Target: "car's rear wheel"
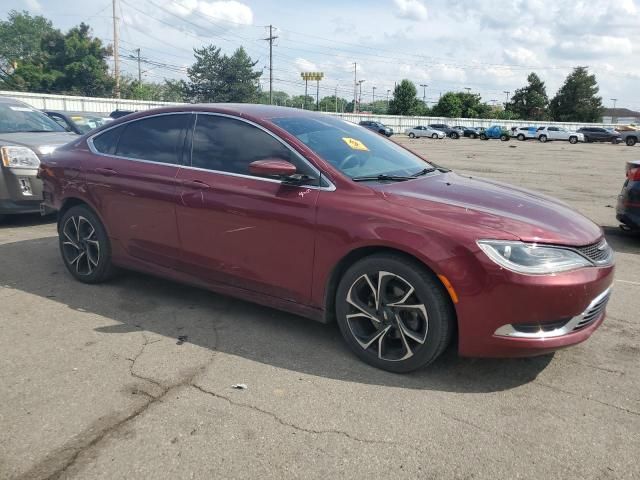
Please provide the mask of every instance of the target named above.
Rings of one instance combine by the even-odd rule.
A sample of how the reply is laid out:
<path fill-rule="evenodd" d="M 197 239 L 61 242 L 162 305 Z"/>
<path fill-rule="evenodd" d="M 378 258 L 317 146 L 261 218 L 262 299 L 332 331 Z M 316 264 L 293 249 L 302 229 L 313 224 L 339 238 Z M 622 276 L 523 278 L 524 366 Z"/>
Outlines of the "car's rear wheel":
<path fill-rule="evenodd" d="M 470 133 L 470 138 L 473 139 L 477 138 L 477 135 L 472 133 L 471 135 Z"/>
<path fill-rule="evenodd" d="M 109 279 L 114 274 L 115 269 L 111 261 L 111 246 L 105 229 L 98 217 L 91 209 L 83 205 L 77 205 L 66 211 L 60 220 L 58 228 L 59 232 L 59 245 L 62 257 L 66 267 L 75 279 L 85 283 L 98 283 Z"/>
<path fill-rule="evenodd" d="M 455 132 L 452 132 L 450 136 L 450 138 L 454 139 L 458 139 L 459 138 L 459 134 Z"/>
<path fill-rule="evenodd" d="M 447 293 L 434 275 L 413 261 L 394 254 L 377 254 L 358 261 L 343 276 L 338 287 L 336 297 L 336 313 L 340 330 L 350 348 L 359 358 L 376 367 L 394 372 L 409 372 L 433 362 L 444 350 L 450 341 L 455 323 L 455 315 Z"/>
<path fill-rule="evenodd" d="M 574 144 L 578 143 L 578 138 L 576 136 L 572 136 L 569 138 L 569 142 L 572 144 Z"/>
<path fill-rule="evenodd" d="M 435 133 L 433 134 L 432 135 L 432 139 L 437 139 L 438 137 L 439 136 Z"/>
<path fill-rule="evenodd" d="M 487 134 L 482 133 L 484 134 L 480 134 L 480 139 L 483 140 L 488 140 L 487 136 L 485 135 Z"/>
<path fill-rule="evenodd" d="M 522 134 L 518 134 L 517 138 L 519 141 L 523 141 L 525 140 L 525 136 Z"/>
<path fill-rule="evenodd" d="M 505 134 L 501 134 L 503 135 L 500 135 L 500 140 L 503 141 L 507 141 L 509 140 L 509 136 Z"/>
<path fill-rule="evenodd" d="M 627 137 L 626 141 L 625 141 L 627 146 L 634 146 L 637 142 L 636 138 L 634 137 Z"/>
<path fill-rule="evenodd" d="M 547 142 L 548 138 L 546 135 L 540 135 L 539 140 L 539 141 L 543 143 Z"/>
<path fill-rule="evenodd" d="M 410 132 L 408 136 L 410 137 L 408 138 L 415 138 L 415 134 L 412 132 Z"/>

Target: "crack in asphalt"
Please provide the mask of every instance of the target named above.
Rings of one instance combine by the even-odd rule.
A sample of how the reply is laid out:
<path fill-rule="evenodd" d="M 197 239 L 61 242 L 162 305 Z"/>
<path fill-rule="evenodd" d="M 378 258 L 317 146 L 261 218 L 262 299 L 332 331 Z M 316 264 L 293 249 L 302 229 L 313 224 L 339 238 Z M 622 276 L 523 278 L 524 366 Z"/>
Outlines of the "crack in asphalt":
<path fill-rule="evenodd" d="M 145 377 L 134 372 L 135 363 L 144 353 L 147 346 L 161 340 L 151 342 L 142 330 L 144 342 L 136 356 L 125 359 L 131 363 L 129 374 L 135 378 L 157 385 L 161 390 L 160 395 L 154 396 L 140 389 L 135 393 L 141 393 L 149 399 L 148 401 L 123 418 L 102 428 L 94 435 L 84 442 L 80 440 L 62 447 L 54 454 L 48 456 L 41 462 L 23 474 L 18 476 L 16 480 L 44 479 L 49 480 L 58 480 L 71 468 L 76 465 L 81 455 L 97 445 L 104 439 L 144 413 L 152 406 L 160 402 L 168 395 L 177 389 L 192 385 L 198 375 L 206 370 L 214 361 L 218 353 L 217 348 L 219 340 L 219 335 L 216 323 L 226 311 L 228 304 L 221 308 L 211 323 L 214 339 L 211 356 L 206 362 L 191 369 L 186 377 L 171 385 L 164 385 L 150 378 Z M 56 467 L 52 472 L 44 473 L 50 463 L 55 463 L 65 452 L 74 452 L 62 465 Z"/>
<path fill-rule="evenodd" d="M 333 429 L 319 430 L 301 427 L 293 423 L 286 421 L 273 412 L 263 409 L 254 405 L 238 402 L 226 396 L 208 390 L 196 384 L 192 383 L 190 386 L 205 394 L 227 401 L 231 405 L 252 410 L 268 416 L 280 424 L 287 427 L 303 432 L 316 435 L 327 434 L 333 434 L 343 436 L 351 440 L 364 443 L 375 444 L 381 444 L 392 445 L 398 443 L 396 442 L 379 440 L 363 439 L 355 436 L 345 431 Z"/>
<path fill-rule="evenodd" d="M 606 402 L 593 398 L 582 395 L 581 394 L 562 389 L 558 387 L 537 381 L 531 383 L 533 383 L 549 389 L 554 391 L 566 394 L 580 398 L 584 400 L 591 401 L 602 405 L 608 407 L 636 416 L 640 416 L 640 412 L 635 411 L 630 409 Z"/>

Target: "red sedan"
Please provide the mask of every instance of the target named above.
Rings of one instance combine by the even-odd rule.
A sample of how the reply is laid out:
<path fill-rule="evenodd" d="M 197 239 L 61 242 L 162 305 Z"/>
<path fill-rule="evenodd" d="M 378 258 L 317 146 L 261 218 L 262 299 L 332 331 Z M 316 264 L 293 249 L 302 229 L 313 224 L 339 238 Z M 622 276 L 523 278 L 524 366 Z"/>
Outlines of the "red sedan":
<path fill-rule="evenodd" d="M 462 176 L 434 164 L 364 128 L 327 115 L 268 105 L 187 105 L 142 112 L 118 120 L 58 150 L 41 164 L 40 175 L 44 182 L 44 208 L 57 209 L 61 256 L 71 275 L 85 283 L 108 280 L 117 267 L 151 273 L 295 313 L 323 322 L 336 321 L 349 347 L 364 361 L 389 371 L 406 372 L 433 362 L 456 337 L 460 355 L 501 357 L 542 354 L 586 340 L 602 324 L 613 278 L 613 255 L 599 227 L 563 203 L 535 193 L 491 181 Z"/>

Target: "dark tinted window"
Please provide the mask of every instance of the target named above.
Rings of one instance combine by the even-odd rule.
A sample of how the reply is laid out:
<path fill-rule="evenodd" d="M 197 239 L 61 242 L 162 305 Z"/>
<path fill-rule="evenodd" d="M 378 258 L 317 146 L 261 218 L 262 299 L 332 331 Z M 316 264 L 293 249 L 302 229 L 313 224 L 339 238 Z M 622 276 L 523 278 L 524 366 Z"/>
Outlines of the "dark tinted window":
<path fill-rule="evenodd" d="M 156 116 L 134 121 L 126 125 L 115 152 L 119 156 L 170 164 L 179 164 L 181 152 L 184 140 L 184 134 L 190 114 L 172 114 Z"/>
<path fill-rule="evenodd" d="M 551 131 L 558 131 L 560 130 L 556 127 L 549 127 L 548 130 Z"/>
<path fill-rule="evenodd" d="M 192 156 L 191 163 L 193 167 L 239 174 L 250 175 L 249 164 L 255 161 L 271 158 L 283 159 L 295 165 L 299 173 L 316 178 L 317 173 L 288 148 L 271 135 L 254 126 L 242 121 L 214 115 L 198 115 L 193 138 Z"/>
<path fill-rule="evenodd" d="M 101 153 L 108 154 L 115 154 L 118 141 L 123 130 L 124 130 L 124 126 L 120 126 L 106 131 L 97 136 L 93 140 L 93 145 L 96 150 Z"/>

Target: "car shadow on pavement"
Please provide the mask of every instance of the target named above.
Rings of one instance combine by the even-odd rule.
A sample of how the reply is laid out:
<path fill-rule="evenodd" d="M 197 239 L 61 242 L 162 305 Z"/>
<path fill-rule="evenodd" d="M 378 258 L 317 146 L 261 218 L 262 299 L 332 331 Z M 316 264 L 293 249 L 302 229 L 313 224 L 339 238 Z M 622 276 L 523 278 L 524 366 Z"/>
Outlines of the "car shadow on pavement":
<path fill-rule="evenodd" d="M 0 220 L 0 230 L 5 228 L 28 227 L 53 223 L 56 221 L 56 215 L 50 215 L 42 216 L 36 212 L 35 214 L 7 215 Z"/>
<path fill-rule="evenodd" d="M 636 254 L 640 253 L 640 235 L 636 232 L 630 232 L 624 231 L 618 227 L 612 226 L 602 226 L 603 230 L 608 243 L 609 243 L 615 252 Z"/>
<path fill-rule="evenodd" d="M 98 285 L 86 285 L 75 281 L 65 269 L 59 257 L 56 236 L 0 245 L 0 257 L 4 260 L 0 272 L 0 287 L 29 293 L 63 304 L 78 312 L 95 314 L 104 317 L 105 325 L 95 331 L 106 334 L 119 334 L 143 330 L 216 351 L 300 373 L 345 381 L 405 388 L 468 393 L 502 391 L 531 382 L 552 361 L 553 355 L 521 359 L 468 359 L 458 357 L 453 346 L 430 367 L 405 375 L 393 374 L 370 367 L 359 360 L 348 350 L 335 324 L 325 325 L 275 310 L 166 280 L 131 272 L 123 272 L 111 282 Z"/>

